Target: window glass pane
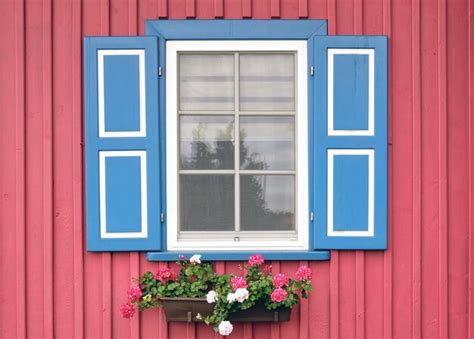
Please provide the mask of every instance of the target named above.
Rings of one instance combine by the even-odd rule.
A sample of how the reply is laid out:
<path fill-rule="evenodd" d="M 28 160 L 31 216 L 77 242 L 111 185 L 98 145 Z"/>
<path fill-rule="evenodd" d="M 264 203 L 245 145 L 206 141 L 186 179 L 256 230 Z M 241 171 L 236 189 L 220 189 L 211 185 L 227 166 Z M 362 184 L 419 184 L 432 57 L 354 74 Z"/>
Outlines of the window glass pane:
<path fill-rule="evenodd" d="M 290 116 L 240 116 L 240 169 L 247 169 L 287 170 L 293 170 L 295 163 L 295 134 L 294 117 Z"/>
<path fill-rule="evenodd" d="M 241 230 L 251 231 L 262 230 L 295 230 L 295 181 L 293 175 L 241 175 L 240 178 L 240 226 Z"/>
<path fill-rule="evenodd" d="M 240 111 L 295 111 L 295 97 L 294 54 L 240 54 Z"/>
<path fill-rule="evenodd" d="M 186 116 L 182 115 L 180 118 L 180 169 L 234 169 L 234 116 Z"/>
<path fill-rule="evenodd" d="M 180 175 L 180 231 L 230 231 L 234 230 L 234 175 Z"/>
<path fill-rule="evenodd" d="M 181 111 L 200 111 L 205 110 L 218 111 L 222 110 L 227 111 L 234 109 L 234 54 L 180 54 L 179 59 L 179 106 Z"/>

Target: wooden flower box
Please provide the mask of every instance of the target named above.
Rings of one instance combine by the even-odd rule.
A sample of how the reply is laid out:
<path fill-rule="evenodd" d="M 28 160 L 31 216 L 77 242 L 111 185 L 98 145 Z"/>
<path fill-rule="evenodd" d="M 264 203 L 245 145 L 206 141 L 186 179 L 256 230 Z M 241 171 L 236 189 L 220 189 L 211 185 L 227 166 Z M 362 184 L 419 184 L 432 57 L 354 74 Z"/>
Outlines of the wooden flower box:
<path fill-rule="evenodd" d="M 205 298 L 180 298 L 162 297 L 161 300 L 166 317 L 168 322 L 201 322 L 203 319 L 197 319 L 197 315 L 200 314 L 204 318 L 212 314 L 213 310 L 213 304 L 208 304 Z M 291 308 L 282 307 L 274 310 L 268 310 L 262 302 L 249 309 L 236 312 L 230 315 L 228 320 L 232 322 L 278 322 L 289 321 L 291 313 Z"/>

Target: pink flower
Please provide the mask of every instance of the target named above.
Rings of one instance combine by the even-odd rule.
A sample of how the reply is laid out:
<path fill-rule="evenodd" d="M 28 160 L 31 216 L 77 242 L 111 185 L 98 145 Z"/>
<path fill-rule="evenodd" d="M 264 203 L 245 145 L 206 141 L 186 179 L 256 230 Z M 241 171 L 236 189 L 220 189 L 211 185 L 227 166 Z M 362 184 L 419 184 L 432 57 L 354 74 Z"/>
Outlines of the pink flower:
<path fill-rule="evenodd" d="M 262 270 L 264 274 L 268 275 L 272 273 L 272 265 L 265 265 Z"/>
<path fill-rule="evenodd" d="M 249 265 L 253 266 L 256 265 L 260 265 L 264 263 L 264 259 L 262 255 L 258 254 L 255 254 L 255 255 L 250 256 L 248 261 Z"/>
<path fill-rule="evenodd" d="M 247 288 L 247 284 L 246 279 L 240 276 L 235 276 L 231 278 L 231 286 L 234 291 L 238 289 L 239 288 Z"/>
<path fill-rule="evenodd" d="M 169 281 L 176 281 L 177 279 L 177 273 L 173 270 L 169 268 L 163 267 L 156 272 L 155 279 L 160 281 L 160 282 L 164 284 Z"/>
<path fill-rule="evenodd" d="M 273 280 L 272 282 L 274 287 L 276 288 L 280 288 L 288 285 L 288 279 L 285 274 L 279 273 L 280 274 L 276 274 L 273 278 Z"/>
<path fill-rule="evenodd" d="M 127 291 L 128 299 L 130 302 L 134 302 L 139 301 L 142 295 L 142 292 L 139 286 L 133 286 Z"/>
<path fill-rule="evenodd" d="M 120 311 L 123 317 L 128 319 L 132 317 L 134 315 L 135 311 L 135 307 L 131 303 L 127 303 L 122 305 L 121 304 Z"/>
<path fill-rule="evenodd" d="M 276 288 L 272 293 L 271 296 L 271 300 L 274 302 L 281 302 L 288 298 L 288 294 L 284 289 L 280 288 Z"/>
<path fill-rule="evenodd" d="M 296 273 L 296 277 L 298 281 L 306 280 L 310 280 L 311 278 L 312 272 L 310 268 L 306 266 L 300 266 L 297 271 Z"/>

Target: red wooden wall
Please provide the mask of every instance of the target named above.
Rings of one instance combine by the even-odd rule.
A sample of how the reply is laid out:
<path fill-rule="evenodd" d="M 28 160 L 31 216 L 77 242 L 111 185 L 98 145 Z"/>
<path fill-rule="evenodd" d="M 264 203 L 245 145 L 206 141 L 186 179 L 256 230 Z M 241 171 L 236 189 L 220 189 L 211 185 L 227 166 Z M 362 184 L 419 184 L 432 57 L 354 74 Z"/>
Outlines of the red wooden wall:
<path fill-rule="evenodd" d="M 315 293 L 294 312 L 292 322 L 281 324 L 237 325 L 233 338 L 417 338 L 474 338 L 474 8 L 474 0 L 155 0 L 0 0 L 0 338 L 78 338 L 139 337 L 172 338 L 217 338 L 210 329 L 202 325 L 167 324 L 159 311 L 150 311 L 130 321 L 121 318 L 117 307 L 124 301 L 130 278 L 148 269 L 155 270 L 159 264 L 148 262 L 142 254 L 91 254 L 84 251 L 81 125 L 82 118 L 81 37 L 85 35 L 135 35 L 144 33 L 144 20 L 160 18 L 260 18 L 328 18 L 330 34 L 384 34 L 390 36 L 390 217 L 389 250 L 384 252 L 333 252 L 330 262 L 309 262 L 314 272 Z M 300 262 L 274 262 L 274 268 L 284 272 L 293 272 Z M 218 271 L 236 271 L 237 263 L 217 263 Z"/>

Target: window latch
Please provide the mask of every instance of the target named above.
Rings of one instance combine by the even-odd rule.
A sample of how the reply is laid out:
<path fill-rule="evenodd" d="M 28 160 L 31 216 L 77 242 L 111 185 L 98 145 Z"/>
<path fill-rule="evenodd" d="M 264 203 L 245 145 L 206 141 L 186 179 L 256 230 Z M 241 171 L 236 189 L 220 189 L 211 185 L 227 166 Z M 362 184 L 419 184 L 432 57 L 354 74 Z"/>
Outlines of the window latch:
<path fill-rule="evenodd" d="M 313 76 L 314 76 L 314 66 L 310 66 L 310 75 Z"/>
<path fill-rule="evenodd" d="M 310 221 L 313 222 L 314 220 L 314 212 L 310 212 Z"/>
<path fill-rule="evenodd" d="M 161 212 L 160 217 L 161 224 L 162 222 L 163 224 L 165 220 L 165 216 L 163 212 Z"/>
<path fill-rule="evenodd" d="M 158 68 L 158 76 L 161 77 L 162 75 L 162 68 L 160 65 Z"/>

